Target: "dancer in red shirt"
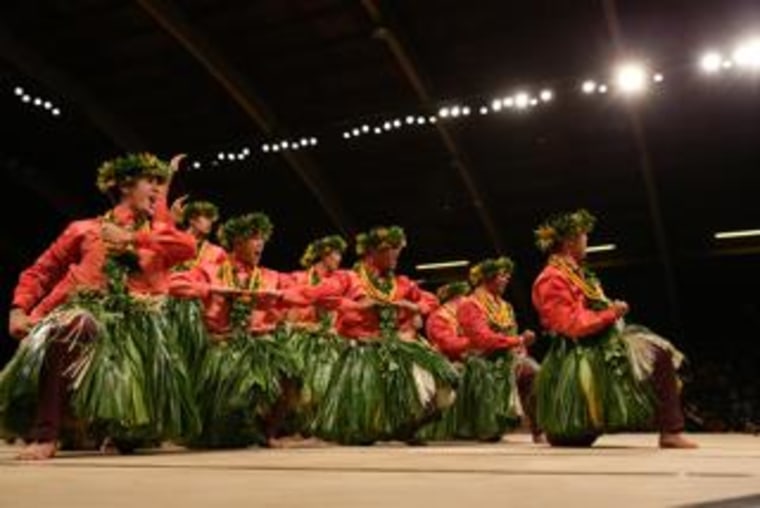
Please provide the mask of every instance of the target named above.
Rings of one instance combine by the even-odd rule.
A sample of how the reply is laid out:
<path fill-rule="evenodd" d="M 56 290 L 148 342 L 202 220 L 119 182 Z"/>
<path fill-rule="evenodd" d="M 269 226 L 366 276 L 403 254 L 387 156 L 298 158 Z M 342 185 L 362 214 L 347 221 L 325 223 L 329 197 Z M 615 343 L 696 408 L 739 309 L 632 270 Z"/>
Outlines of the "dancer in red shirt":
<path fill-rule="evenodd" d="M 172 171 L 168 165 L 150 154 L 133 154 L 104 163 L 98 171 L 98 187 L 118 203 L 102 217 L 72 222 L 55 242 L 21 275 L 14 296 L 10 319 L 10 335 L 23 340 L 16 354 L 0 376 L 0 412 L 5 433 L 19 433 L 32 443 L 19 456 L 23 459 L 46 459 L 55 455 L 64 415 L 68 414 L 115 439 L 174 437 L 198 426 L 196 409 L 188 397 L 190 389 L 185 366 L 171 358 L 177 346 L 162 318 L 163 297 L 168 289 L 170 268 L 192 257 L 196 246 L 193 237 L 175 228 L 166 205 L 167 181 Z M 164 377 L 176 380 L 169 386 L 158 386 Z M 36 407 L 36 416 L 26 416 L 26 407 Z"/>
<path fill-rule="evenodd" d="M 412 322 L 415 315 L 426 316 L 437 304 L 425 297 L 419 287 L 407 277 L 396 275 L 395 271 L 401 251 L 406 246 L 406 237 L 400 227 L 377 227 L 357 237 L 357 252 L 360 257 L 350 289 L 340 306 L 337 324 L 338 333 L 349 342 L 334 367 L 328 389 L 315 420 L 315 432 L 319 437 L 343 443 L 364 444 L 393 439 L 413 441 L 417 430 L 451 403 L 451 387 L 456 381 L 456 373 L 446 359 L 417 336 Z"/>
<path fill-rule="evenodd" d="M 677 382 L 676 370 L 683 356 L 668 342 L 642 327 L 626 325 L 623 320 L 629 309 L 627 302 L 607 298 L 598 279 L 584 264 L 588 234 L 593 228 L 596 219 L 585 210 L 551 217 L 536 232 L 538 248 L 549 254 L 548 263 L 535 282 L 533 288 L 533 302 L 542 323 L 552 342 L 537 379 L 538 420 L 552 445 L 567 446 L 589 446 L 602 433 L 642 429 L 655 422 L 660 432 L 659 445 L 664 448 L 694 448 L 695 444 L 683 437 L 684 422 Z"/>
<path fill-rule="evenodd" d="M 230 219 L 221 226 L 219 238 L 228 255 L 200 263 L 190 271 L 177 273 L 172 277 L 171 291 L 174 296 L 199 299 L 203 304 L 205 324 L 211 345 L 205 356 L 197 379 L 200 409 L 204 422 L 202 436 L 190 442 L 192 446 L 213 448 L 246 446 L 255 443 L 275 446 L 279 423 L 293 402 L 297 364 L 280 333 L 279 326 L 283 320 L 287 303 L 286 289 L 293 285 L 288 275 L 260 266 L 261 255 L 273 229 L 270 219 L 264 213 L 253 213 Z"/>

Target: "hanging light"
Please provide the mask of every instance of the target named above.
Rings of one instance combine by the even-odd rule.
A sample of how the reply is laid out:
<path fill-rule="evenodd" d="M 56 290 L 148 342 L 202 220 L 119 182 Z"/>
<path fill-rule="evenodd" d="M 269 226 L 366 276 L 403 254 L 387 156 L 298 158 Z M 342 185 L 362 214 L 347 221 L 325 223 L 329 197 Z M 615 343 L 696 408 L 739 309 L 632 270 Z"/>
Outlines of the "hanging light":
<path fill-rule="evenodd" d="M 620 65 L 617 69 L 615 75 L 616 83 L 621 92 L 631 95 L 639 94 L 646 90 L 647 82 L 647 72 L 645 67 L 638 63 L 631 62 Z"/>
<path fill-rule="evenodd" d="M 370 127 L 366 124 L 362 125 L 361 129 L 363 133 L 368 133 L 370 131 Z"/>
<path fill-rule="evenodd" d="M 34 99 L 33 104 L 36 106 L 41 106 L 43 101 L 42 100 L 42 99 L 38 97 Z"/>
<path fill-rule="evenodd" d="M 660 83 L 664 81 L 664 77 L 663 74 L 659 73 L 655 73 L 653 77 L 653 81 L 657 83 Z"/>
<path fill-rule="evenodd" d="M 418 125 L 422 125 L 426 123 L 426 118 L 422 116 L 419 116 L 417 119 L 417 123 Z"/>
<path fill-rule="evenodd" d="M 269 152 L 270 150 L 270 146 L 268 144 L 264 144 L 263 146 L 262 144 L 262 151 L 265 152 Z"/>
<path fill-rule="evenodd" d="M 24 95 L 24 91 L 22 87 L 15 87 L 14 89 L 14 93 L 16 96 L 20 96 Z"/>
<path fill-rule="evenodd" d="M 242 154 L 245 156 L 247 156 L 251 153 L 249 148 L 248 147 L 244 147 L 242 150 Z"/>
<path fill-rule="evenodd" d="M 515 95 L 514 102 L 515 106 L 519 109 L 523 109 L 527 107 L 531 102 L 530 98 L 528 94 L 524 92 L 520 92 Z"/>
<path fill-rule="evenodd" d="M 719 71 L 722 63 L 723 59 L 721 54 L 715 51 L 710 51 L 705 53 L 702 57 L 700 61 L 700 66 L 703 71 L 707 73 L 715 73 Z"/>
<path fill-rule="evenodd" d="M 734 61 L 738 67 L 754 70 L 760 69 L 760 38 L 756 38 L 744 42 L 736 48 L 732 56 Z"/>
<path fill-rule="evenodd" d="M 358 137 L 361 133 L 360 129 L 356 128 L 355 127 L 352 131 L 353 136 Z"/>
<path fill-rule="evenodd" d="M 225 160 L 226 157 L 224 153 L 223 152 L 219 152 L 221 153 L 218 153 L 217 158 L 220 160 Z"/>
<path fill-rule="evenodd" d="M 351 133 L 347 131 L 344 131 L 342 135 L 344 139 L 349 139 L 351 137 Z"/>
<path fill-rule="evenodd" d="M 309 144 L 312 146 L 316 146 L 318 143 L 318 141 L 316 137 L 311 137 L 309 140 Z"/>
<path fill-rule="evenodd" d="M 608 86 L 605 84 L 600 84 L 597 89 L 598 93 L 602 94 L 606 94 L 608 91 Z"/>
<path fill-rule="evenodd" d="M 396 128 L 400 128 L 402 125 L 402 123 L 400 119 L 395 119 L 393 122 L 393 127 Z"/>
<path fill-rule="evenodd" d="M 553 98 L 553 93 L 550 89 L 545 89 L 540 92 L 540 97 L 541 101 L 546 102 L 550 102 Z"/>
<path fill-rule="evenodd" d="M 511 97 L 507 97 L 502 100 L 502 103 L 503 107 L 508 108 L 513 108 L 515 105 L 515 98 Z"/>
<path fill-rule="evenodd" d="M 53 116 L 60 116 L 61 112 L 62 111 L 58 108 L 53 108 L 51 112 Z"/>
<path fill-rule="evenodd" d="M 450 111 L 451 116 L 455 118 L 459 116 L 460 114 L 460 110 L 459 106 L 453 106 Z"/>
<path fill-rule="evenodd" d="M 388 131 L 392 129 L 392 125 L 391 122 L 386 121 L 385 123 L 384 121 L 383 128 L 387 131 Z"/>
<path fill-rule="evenodd" d="M 463 107 L 462 108 L 462 115 L 464 116 L 468 116 L 471 114 L 471 110 L 470 107 L 466 106 L 465 106 Z"/>
<path fill-rule="evenodd" d="M 498 99 L 496 99 L 492 101 L 491 107 L 494 112 L 499 112 L 502 108 L 502 100 Z"/>
<path fill-rule="evenodd" d="M 192 166 L 195 169 L 200 169 L 201 167 L 201 163 L 197 161 L 195 161 Z"/>
<path fill-rule="evenodd" d="M 450 111 L 448 107 L 443 107 L 439 109 L 438 116 L 442 118 L 446 118 L 450 115 Z"/>
<path fill-rule="evenodd" d="M 593 93 L 596 89 L 597 85 L 596 84 L 593 80 L 587 80 L 583 82 L 582 87 L 582 91 L 587 94 L 589 94 Z"/>
<path fill-rule="evenodd" d="M 410 116 L 407 116 L 405 120 L 406 124 L 410 125 L 414 123 L 415 122 L 415 118 L 413 116 L 409 115 Z"/>
<path fill-rule="evenodd" d="M 382 134 L 382 129 L 379 127 L 375 127 L 374 129 L 374 133 L 380 135 L 378 134 Z"/>
<path fill-rule="evenodd" d="M 479 110 L 479 113 L 482 115 L 487 115 L 489 111 L 489 109 L 485 106 L 481 106 Z"/>
<path fill-rule="evenodd" d="M 436 123 L 437 121 L 437 117 L 435 116 L 431 116 L 428 118 L 428 122 L 431 123 Z"/>

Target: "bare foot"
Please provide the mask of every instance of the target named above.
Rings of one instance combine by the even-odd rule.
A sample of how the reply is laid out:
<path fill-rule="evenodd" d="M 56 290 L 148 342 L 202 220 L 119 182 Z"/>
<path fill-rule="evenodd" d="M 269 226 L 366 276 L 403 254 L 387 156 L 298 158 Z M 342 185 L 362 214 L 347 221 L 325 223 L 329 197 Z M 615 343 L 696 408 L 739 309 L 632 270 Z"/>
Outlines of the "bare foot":
<path fill-rule="evenodd" d="M 52 442 L 36 442 L 28 445 L 16 456 L 17 460 L 32 461 L 37 461 L 51 459 L 56 455 L 57 449 L 56 443 L 51 441 Z"/>
<path fill-rule="evenodd" d="M 100 446 L 99 450 L 102 455 L 119 455 L 120 452 L 114 443 L 111 438 L 105 438 L 102 442 Z"/>
<path fill-rule="evenodd" d="M 663 433 L 660 435 L 659 444 L 660 448 L 667 449 L 695 449 L 699 447 L 695 442 L 691 441 L 684 437 L 682 433 Z"/>
<path fill-rule="evenodd" d="M 534 444 L 547 444 L 548 441 L 543 433 L 534 433 L 536 434 L 532 434 L 532 440 Z"/>

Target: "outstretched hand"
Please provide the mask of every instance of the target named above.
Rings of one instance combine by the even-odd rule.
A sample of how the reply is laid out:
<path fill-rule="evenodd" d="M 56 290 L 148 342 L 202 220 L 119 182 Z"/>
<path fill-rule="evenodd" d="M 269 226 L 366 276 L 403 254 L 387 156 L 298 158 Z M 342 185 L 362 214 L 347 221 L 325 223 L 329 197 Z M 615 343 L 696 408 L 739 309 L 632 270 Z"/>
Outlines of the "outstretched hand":
<path fill-rule="evenodd" d="M 19 308 L 14 308 L 10 311 L 9 320 L 9 332 L 11 336 L 19 340 L 23 339 L 28 333 L 31 330 L 33 323 L 32 321 L 25 311 Z"/>
<path fill-rule="evenodd" d="M 186 206 L 186 202 L 189 196 L 186 194 L 174 200 L 170 208 L 171 215 L 173 220 L 176 224 L 180 224 L 184 218 L 184 214 Z"/>

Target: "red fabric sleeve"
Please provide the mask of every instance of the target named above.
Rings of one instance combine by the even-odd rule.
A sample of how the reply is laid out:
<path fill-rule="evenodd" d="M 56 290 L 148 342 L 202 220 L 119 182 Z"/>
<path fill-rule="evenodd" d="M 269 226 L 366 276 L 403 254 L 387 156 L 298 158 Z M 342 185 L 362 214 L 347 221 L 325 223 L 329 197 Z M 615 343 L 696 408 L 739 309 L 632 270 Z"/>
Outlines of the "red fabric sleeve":
<path fill-rule="evenodd" d="M 84 226 L 82 222 L 76 222 L 69 225 L 64 231 L 32 265 L 21 273 L 14 295 L 12 305 L 22 309 L 27 313 L 31 312 L 32 308 L 50 292 L 59 280 L 65 276 L 70 265 L 77 263 L 80 257 L 80 248 L 84 233 Z"/>
<path fill-rule="evenodd" d="M 411 282 L 412 286 L 410 289 L 410 300 L 416 303 L 420 306 L 420 311 L 423 316 L 429 315 L 440 306 L 438 299 L 433 293 L 420 289 L 417 283 Z"/>
<path fill-rule="evenodd" d="M 585 307 L 583 297 L 574 295 L 570 285 L 564 278 L 558 275 L 548 275 L 539 278 L 534 287 L 533 292 L 534 305 L 541 319 L 543 326 L 549 330 L 574 339 L 578 339 L 587 336 L 593 335 L 612 325 L 617 319 L 616 314 L 612 308 L 601 311 L 590 310 Z"/>
<path fill-rule="evenodd" d="M 181 298 L 195 298 L 206 299 L 210 291 L 211 283 L 207 274 L 203 268 L 196 267 L 187 271 L 172 273 L 170 276 L 169 291 L 169 295 Z"/>
<path fill-rule="evenodd" d="M 465 336 L 458 335 L 456 324 L 435 312 L 428 318 L 426 325 L 426 330 L 427 338 L 443 353 L 450 359 L 457 360 L 469 349 L 470 343 L 469 339 Z"/>
<path fill-rule="evenodd" d="M 469 339 L 475 348 L 486 351 L 509 348 L 521 345 L 522 342 L 518 336 L 509 336 L 495 332 L 490 328 L 486 314 L 480 306 L 473 301 L 468 299 L 462 302 L 457 311 L 457 319 L 464 333 Z"/>
<path fill-rule="evenodd" d="M 194 237 L 190 234 L 179 230 L 171 224 L 160 223 L 150 230 L 135 232 L 134 242 L 137 247 L 150 249 L 156 252 L 166 260 L 167 267 L 174 266 L 183 262 L 194 258 L 196 254 L 196 242 Z"/>

